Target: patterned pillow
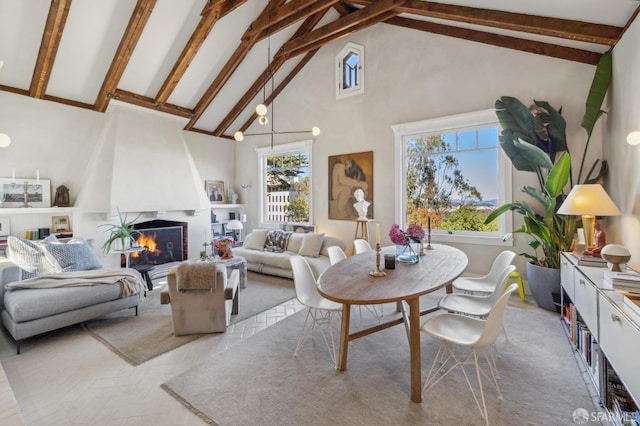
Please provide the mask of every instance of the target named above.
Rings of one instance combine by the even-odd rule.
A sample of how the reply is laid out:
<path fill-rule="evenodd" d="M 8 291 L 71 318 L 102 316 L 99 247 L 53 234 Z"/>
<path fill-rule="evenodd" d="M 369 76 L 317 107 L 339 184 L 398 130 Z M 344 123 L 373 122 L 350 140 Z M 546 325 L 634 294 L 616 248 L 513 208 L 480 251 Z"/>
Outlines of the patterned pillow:
<path fill-rule="evenodd" d="M 279 252 L 283 252 L 287 247 L 288 241 L 292 234 L 293 233 L 289 231 L 275 230 L 271 230 L 267 233 L 267 237 L 264 246 L 265 251 Z"/>
<path fill-rule="evenodd" d="M 26 240 L 11 236 L 8 236 L 8 258 L 22 269 L 22 279 L 32 278 L 40 275 L 49 274 L 60 272 L 60 268 L 49 259 L 46 254 L 40 243 L 34 241 Z"/>
<path fill-rule="evenodd" d="M 57 262 L 60 266 L 63 272 L 99 269 L 102 265 L 97 258 L 94 250 L 86 241 L 74 239 L 66 243 L 58 242 L 43 242 L 42 246 Z"/>

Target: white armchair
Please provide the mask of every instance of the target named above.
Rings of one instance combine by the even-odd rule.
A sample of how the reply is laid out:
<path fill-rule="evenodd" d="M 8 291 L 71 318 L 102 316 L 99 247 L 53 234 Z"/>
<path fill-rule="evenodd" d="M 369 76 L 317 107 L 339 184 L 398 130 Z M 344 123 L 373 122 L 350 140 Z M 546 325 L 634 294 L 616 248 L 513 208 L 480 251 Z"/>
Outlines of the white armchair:
<path fill-rule="evenodd" d="M 185 262 L 172 269 L 167 276 L 167 281 L 175 335 L 196 334 L 218 332 L 225 332 L 230 320 L 231 314 L 237 314 L 238 308 L 238 293 L 239 271 L 234 269 L 228 278 L 225 264 L 210 262 Z"/>

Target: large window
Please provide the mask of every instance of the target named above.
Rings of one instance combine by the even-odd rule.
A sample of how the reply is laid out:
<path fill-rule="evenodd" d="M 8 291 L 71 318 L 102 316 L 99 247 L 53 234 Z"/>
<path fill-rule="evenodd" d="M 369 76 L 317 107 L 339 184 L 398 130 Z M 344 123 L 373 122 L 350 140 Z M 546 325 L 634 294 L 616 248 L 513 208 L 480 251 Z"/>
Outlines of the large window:
<path fill-rule="evenodd" d="M 511 200 L 511 165 L 498 144 L 499 126 L 494 110 L 483 111 L 393 126 L 396 139 L 397 176 L 400 196 L 397 203 L 396 220 L 404 226 L 414 222 L 426 228 L 430 225 L 433 240 L 485 243 L 497 242 L 501 243 L 504 235 L 511 232 L 511 215 L 503 215 L 495 222 L 485 225 L 485 218 L 500 205 Z"/>
<path fill-rule="evenodd" d="M 311 210 L 311 141 L 305 141 L 257 149 L 261 180 L 261 223 L 267 225 L 290 223 L 308 225 L 312 223 Z"/>

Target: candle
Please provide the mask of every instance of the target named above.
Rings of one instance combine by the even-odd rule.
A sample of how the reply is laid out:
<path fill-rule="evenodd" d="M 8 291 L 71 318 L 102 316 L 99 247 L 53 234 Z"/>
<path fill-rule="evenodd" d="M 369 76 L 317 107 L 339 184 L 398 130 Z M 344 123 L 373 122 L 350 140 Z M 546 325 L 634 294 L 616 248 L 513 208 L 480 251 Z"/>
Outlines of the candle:
<path fill-rule="evenodd" d="M 376 244 L 380 244 L 380 224 L 376 224 Z"/>
<path fill-rule="evenodd" d="M 12 183 L 15 182 L 15 168 L 13 168 L 12 171 Z"/>
<path fill-rule="evenodd" d="M 430 232 L 431 228 L 431 220 L 429 215 L 428 217 L 428 229 Z"/>
<path fill-rule="evenodd" d="M 37 169 L 36 182 L 38 185 L 40 182 L 39 169 Z"/>

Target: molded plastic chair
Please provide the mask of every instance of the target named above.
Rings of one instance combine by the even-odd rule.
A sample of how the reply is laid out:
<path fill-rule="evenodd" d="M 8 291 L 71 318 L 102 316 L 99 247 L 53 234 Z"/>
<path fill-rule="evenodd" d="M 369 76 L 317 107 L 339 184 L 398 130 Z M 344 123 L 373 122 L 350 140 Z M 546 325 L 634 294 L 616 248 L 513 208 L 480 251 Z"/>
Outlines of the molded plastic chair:
<path fill-rule="evenodd" d="M 518 293 L 520 297 L 523 301 L 525 300 L 525 296 L 524 287 L 521 275 L 518 271 L 513 271 L 509 276 L 505 283 L 505 290 L 510 284 L 512 279 L 514 279 L 518 285 Z"/>
<path fill-rule="evenodd" d="M 342 260 L 346 259 L 346 255 L 342 249 L 338 246 L 329 246 L 331 247 L 327 247 L 327 251 L 331 265 L 333 265 L 337 263 Z"/>
<path fill-rule="evenodd" d="M 507 266 L 511 264 L 515 256 L 515 253 L 509 250 L 505 250 L 496 257 L 488 274 L 480 277 L 462 277 L 453 281 L 453 288 L 462 292 L 474 294 L 479 292 L 485 294 L 492 293 L 495 288 L 497 279 Z"/>
<path fill-rule="evenodd" d="M 372 249 L 372 248 L 368 242 L 367 240 L 361 239 L 357 239 L 355 240 L 354 241 L 354 250 L 355 254 L 358 254 L 373 250 Z"/>
<path fill-rule="evenodd" d="M 511 294 L 519 287 L 514 283 L 505 291 L 491 310 L 486 320 L 456 314 L 446 313 L 432 317 L 423 324 L 420 331 L 442 341 L 427 376 L 423 389 L 423 393 L 437 383 L 456 367 L 460 367 L 472 393 L 475 401 L 487 425 L 489 424 L 482 381 L 483 376 L 488 379 L 497 392 L 499 399 L 503 399 L 497 381 L 497 370 L 491 349 L 498 337 L 503 319 L 504 309 Z M 474 365 L 480 394 L 480 401 L 465 369 L 465 365 Z M 470 348 L 471 352 L 458 354 L 454 351 L 455 345 Z M 479 359 L 482 354 L 488 363 L 488 372 L 480 366 Z"/>
<path fill-rule="evenodd" d="M 335 368 L 337 362 L 336 349 L 333 337 L 333 320 L 334 314 L 342 312 L 343 305 L 339 303 L 331 301 L 323 297 L 318 291 L 316 281 L 312 271 L 306 260 L 301 256 L 295 255 L 290 258 L 293 274 L 296 296 L 300 303 L 308 307 L 307 315 L 304 322 L 301 334 L 294 352 L 294 356 L 297 356 L 298 352 L 307 339 L 312 336 L 313 332 L 317 326 L 327 324 L 329 328 L 329 339 L 328 341 L 324 331 L 320 328 L 321 333 L 326 346 L 330 353 Z M 311 317 L 312 323 L 308 328 L 307 323 Z"/>

